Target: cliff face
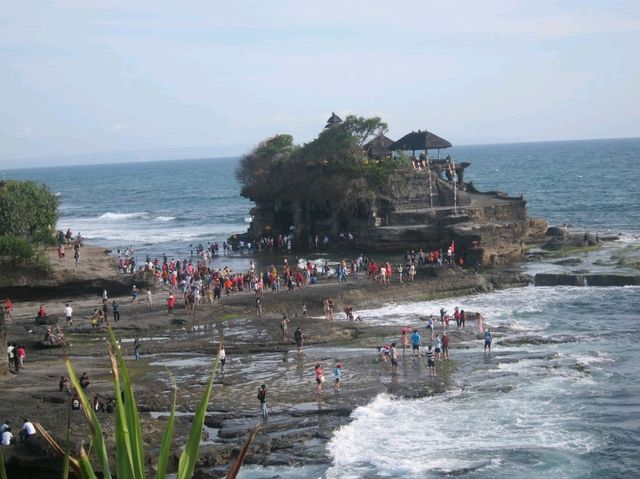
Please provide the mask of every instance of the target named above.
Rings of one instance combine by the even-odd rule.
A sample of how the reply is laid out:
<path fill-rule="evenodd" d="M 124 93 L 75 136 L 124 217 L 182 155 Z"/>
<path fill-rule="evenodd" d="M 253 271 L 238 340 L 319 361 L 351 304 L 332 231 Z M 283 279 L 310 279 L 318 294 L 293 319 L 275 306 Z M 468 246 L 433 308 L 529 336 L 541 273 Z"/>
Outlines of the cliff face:
<path fill-rule="evenodd" d="M 387 195 L 375 197 L 360 194 L 361 189 L 355 179 L 349 205 L 339 209 L 318 198 L 311 202 L 282 202 L 275 200 L 257 205 L 252 212 L 254 218 L 247 239 L 254 240 L 264 235 L 293 234 L 296 247 L 305 248 L 312 244 L 315 235 L 322 237 L 326 234 L 334 243 L 341 234 L 352 234 L 354 238 L 349 244 L 364 251 L 396 251 L 445 248 L 454 240 L 456 255 L 466 264 L 476 265 L 501 264 L 521 257 L 529 223 L 525 201 L 521 198 L 511 198 L 500 192 L 480 193 L 471 185 L 455 184 L 440 177 L 440 171 L 435 168 L 431 170 L 400 169 L 391 176 Z"/>

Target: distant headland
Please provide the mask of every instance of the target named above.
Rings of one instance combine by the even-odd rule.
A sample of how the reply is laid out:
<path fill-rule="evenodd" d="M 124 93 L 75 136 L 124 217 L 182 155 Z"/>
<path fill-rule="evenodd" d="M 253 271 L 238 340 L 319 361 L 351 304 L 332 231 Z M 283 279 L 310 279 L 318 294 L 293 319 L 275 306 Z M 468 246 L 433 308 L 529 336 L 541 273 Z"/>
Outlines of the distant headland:
<path fill-rule="evenodd" d="M 378 117 L 366 118 L 350 115 L 343 120 L 333 113 L 317 139 L 303 145 L 295 145 L 290 135 L 280 134 L 266 140 L 241 158 L 236 175 L 242 186 L 241 194 L 256 203 L 248 232 L 230 238 L 236 246 L 245 241 L 259 246 L 279 242 L 294 250 L 306 250 L 335 244 L 372 251 L 387 251 L 452 248 L 457 263 L 468 265 L 489 265 L 504 264 L 522 257 L 528 235 L 545 235 L 546 222 L 529 218 L 524 197 L 511 197 L 502 192 L 481 192 L 463 178 L 469 163 L 457 163 L 449 154 L 441 159 L 441 151 L 453 146 L 450 142 L 426 130 L 413 131 L 396 141 L 385 136 L 388 126 Z"/>

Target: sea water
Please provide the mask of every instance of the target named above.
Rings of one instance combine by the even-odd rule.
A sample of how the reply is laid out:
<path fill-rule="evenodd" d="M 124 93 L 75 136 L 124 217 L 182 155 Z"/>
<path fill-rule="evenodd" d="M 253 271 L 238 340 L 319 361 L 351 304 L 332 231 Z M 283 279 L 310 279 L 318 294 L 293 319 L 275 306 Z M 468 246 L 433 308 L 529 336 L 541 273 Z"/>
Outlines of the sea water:
<path fill-rule="evenodd" d="M 485 354 L 477 341 L 452 350 L 452 358 L 460 363 L 448 393 L 409 401 L 382 395 L 352 413 L 352 422 L 335 432 L 327 447 L 332 463 L 291 468 L 243 467 L 241 478 L 267 478 L 276 475 L 291 478 L 367 478 L 514 477 L 595 478 L 640 477 L 640 287 L 536 287 L 532 286 L 494 293 L 425 303 L 395 304 L 359 312 L 370 323 L 405 325 L 419 315 L 436 314 L 442 305 L 450 311 L 457 305 L 469 311 L 481 311 L 490 327 L 497 328 L 492 354 Z M 194 241 L 219 241 L 246 228 L 251 203 L 241 198 L 233 176 L 236 160 L 196 160 L 155 163 L 72 167 L 5 171 L 5 177 L 42 180 L 60 196 L 62 212 L 59 228 L 72 227 L 97 244 L 141 247 L 158 255 L 167 250 L 184 253 Z M 640 139 L 458 147 L 451 152 L 456 161 L 470 161 L 465 177 L 482 190 L 502 190 L 514 195 L 524 193 L 531 214 L 549 219 L 554 224 L 566 223 L 586 231 L 621 235 L 619 242 L 606 243 L 602 251 L 579 255 L 583 263 L 574 268 L 542 262 L 524 266 L 531 272 L 579 270 L 637 272 L 632 262 L 620 263 L 621 256 L 638 257 L 640 196 L 637 190 L 640 168 Z M 510 345 L 499 344 L 504 339 L 521 340 Z"/>

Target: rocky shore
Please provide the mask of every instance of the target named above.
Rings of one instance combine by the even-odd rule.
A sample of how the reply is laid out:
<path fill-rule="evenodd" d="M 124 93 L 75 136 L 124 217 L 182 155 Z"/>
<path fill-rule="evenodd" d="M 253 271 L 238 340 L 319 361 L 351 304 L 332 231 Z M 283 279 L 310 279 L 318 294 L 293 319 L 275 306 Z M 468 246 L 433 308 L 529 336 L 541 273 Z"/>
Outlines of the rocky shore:
<path fill-rule="evenodd" d="M 532 279 L 516 270 L 479 274 L 454 267 L 420 270 L 416 283 L 384 286 L 364 278 L 340 284 L 331 280 L 290 292 L 265 293 L 263 318 L 257 318 L 253 293 L 237 293 L 222 299 L 221 305 L 203 305 L 191 316 L 180 306 L 171 318 L 163 307 L 168 291 L 156 285 L 153 290 L 153 305 L 133 304 L 125 292 L 132 282 L 131 277 L 118 274 L 112 259 L 99 248 L 86 249 L 81 267 L 54 262 L 59 284 L 41 285 L 49 291 L 41 296 L 35 288 L 16 301 L 13 319 L 6 324 L 7 340 L 25 344 L 28 353 L 23 371 L 2 377 L 3 400 L 0 405 L 0 419 L 9 418 L 16 432 L 24 415 L 42 424 L 61 443 L 66 429 L 70 395 L 58 391 L 58 380 L 65 374 L 62 349 L 39 347 L 46 328 L 33 322 L 39 304 L 61 317 L 66 302 L 74 306 L 74 327 L 65 328 L 65 338 L 71 345 L 68 351 L 78 374 L 87 371 L 92 381 L 88 391 L 106 401 L 113 393 L 105 346 L 106 332 L 92 327 L 87 319 L 101 303 L 100 291 L 105 286 L 121 305 L 122 321 L 112 324 L 128 362 L 142 416 L 146 448 L 153 465 L 171 402 L 173 381 L 178 386 L 178 415 L 173 449 L 177 458 L 190 426 L 191 414 L 198 402 L 216 356 L 219 340 L 224 335 L 227 358 L 225 374 L 218 372 L 204 431 L 199 463 L 201 478 L 225 475 L 228 463 L 235 457 L 249 430 L 260 422 L 257 390 L 260 384 L 268 385 L 270 418 L 254 442 L 246 462 L 264 465 L 291 465 L 327 463 L 326 443 L 335 429 L 348 422 L 353 409 L 368 402 L 381 392 L 403 397 L 417 397 L 444 392 L 456 367 L 456 348 L 478 347 L 475 322 L 467 322 L 467 329 L 457 333 L 452 326 L 452 362 L 438 362 L 438 378 L 429 378 L 424 358 L 401 357 L 397 375 L 393 375 L 388 364 L 380 360 L 375 346 L 400 339 L 399 328 L 368 324 L 366 315 L 358 322 L 346 320 L 343 308 L 349 305 L 358 311 L 393 302 L 421 301 L 527 285 Z M 2 449 L 11 477 L 49 477 L 59 471 L 61 462 L 37 442 L 28 448 L 23 443 Z M 75 447 L 89 443 L 89 432 L 81 412 L 72 411 L 71 430 Z M 323 365 L 327 379 L 323 396 L 315 395 L 314 364 Z M 331 372 L 337 362 L 344 364 L 343 391 L 333 392 Z M 324 320 L 321 300 L 332 296 L 338 312 L 334 321 Z M 298 326 L 305 336 L 304 353 L 297 353 L 291 337 Z M 142 361 L 133 361 L 133 337 L 142 339 Z M 99 412 L 106 433 L 113 432 L 114 415 Z M 406 324 L 426 333 L 421 317 L 407 317 Z M 289 318 L 288 337 L 284 339 L 279 324 L 284 313 Z M 309 318 L 302 318 L 302 304 L 308 306 Z"/>

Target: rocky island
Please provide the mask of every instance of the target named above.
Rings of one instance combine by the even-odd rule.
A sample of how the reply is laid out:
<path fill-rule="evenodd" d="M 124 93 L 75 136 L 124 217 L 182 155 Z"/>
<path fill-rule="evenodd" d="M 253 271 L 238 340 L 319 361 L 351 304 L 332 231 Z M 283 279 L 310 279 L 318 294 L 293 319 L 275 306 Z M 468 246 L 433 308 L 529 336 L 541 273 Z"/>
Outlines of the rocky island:
<path fill-rule="evenodd" d="M 411 132 L 395 142 L 384 136 L 388 126 L 378 118 L 348 117 L 343 121 L 333 113 L 323 131 L 314 141 L 297 147 L 289 135 L 279 135 L 265 141 L 242 158 L 237 177 L 243 185 L 242 194 L 256 203 L 248 233 L 231 238 L 233 242 L 258 242 L 265 237 L 288 237 L 295 249 L 316 248 L 327 238 L 344 246 L 367 251 L 394 251 L 417 250 L 427 247 L 446 250 L 453 242 L 458 265 L 493 265 L 506 264 L 522 257 L 527 236 L 543 236 L 547 226 L 545 221 L 529 218 L 524 197 L 511 197 L 501 192 L 481 192 L 463 178 L 469 163 L 456 163 L 453 158 L 439 159 L 440 151 L 452 146 L 450 142 L 428 131 Z M 436 149 L 438 160 L 429 156 Z"/>

